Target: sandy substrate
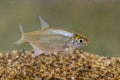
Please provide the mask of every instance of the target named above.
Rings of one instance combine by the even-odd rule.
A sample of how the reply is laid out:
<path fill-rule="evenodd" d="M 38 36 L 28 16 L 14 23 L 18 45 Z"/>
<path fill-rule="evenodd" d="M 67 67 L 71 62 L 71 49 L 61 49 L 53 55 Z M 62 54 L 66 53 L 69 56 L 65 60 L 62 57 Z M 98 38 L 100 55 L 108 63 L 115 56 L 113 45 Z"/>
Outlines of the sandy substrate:
<path fill-rule="evenodd" d="M 34 53 L 31 51 L 18 51 L 14 50 L 14 51 L 4 53 L 4 56 L 1 52 L 0 55 L 0 80 L 100 80 L 98 79 L 107 80 L 116 80 L 120 79 L 120 57 L 106 57 L 93 54 L 85 52 L 81 52 L 77 50 L 76 52 L 68 54 L 66 56 L 61 53 L 60 52 L 57 56 L 53 55 L 48 55 L 50 56 L 45 55 L 41 55 L 37 57 L 32 59 L 30 55 Z"/>

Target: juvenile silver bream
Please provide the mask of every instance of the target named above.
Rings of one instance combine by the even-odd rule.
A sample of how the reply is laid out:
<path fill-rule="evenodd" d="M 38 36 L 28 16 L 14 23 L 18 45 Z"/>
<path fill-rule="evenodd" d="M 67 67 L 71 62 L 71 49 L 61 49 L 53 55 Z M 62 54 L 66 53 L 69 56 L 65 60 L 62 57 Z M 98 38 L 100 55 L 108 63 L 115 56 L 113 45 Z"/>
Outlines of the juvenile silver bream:
<path fill-rule="evenodd" d="M 59 51 L 67 52 L 69 51 L 73 51 L 77 48 L 80 48 L 86 46 L 88 43 L 88 39 L 82 35 L 80 35 L 80 34 L 68 31 L 57 28 L 54 28 L 50 26 L 39 16 L 39 17 L 41 24 L 41 30 L 39 30 L 27 33 L 24 33 L 21 24 L 19 27 L 22 35 L 20 39 L 20 40 L 17 41 L 18 46 L 19 45 L 25 42 L 27 42 L 32 46 L 34 50 L 34 54 L 32 55 L 32 59 L 33 58 L 39 55 L 44 53 L 44 54 L 48 55 L 52 53 L 57 53 Z"/>

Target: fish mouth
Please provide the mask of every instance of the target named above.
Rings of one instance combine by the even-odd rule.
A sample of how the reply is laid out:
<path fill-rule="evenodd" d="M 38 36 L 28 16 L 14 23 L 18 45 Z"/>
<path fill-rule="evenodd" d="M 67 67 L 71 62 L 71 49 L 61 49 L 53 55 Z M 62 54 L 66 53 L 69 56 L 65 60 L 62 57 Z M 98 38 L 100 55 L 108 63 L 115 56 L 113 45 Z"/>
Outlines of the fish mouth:
<path fill-rule="evenodd" d="M 84 43 L 86 47 L 88 45 L 88 41 L 86 41 Z"/>
<path fill-rule="evenodd" d="M 85 46 L 89 45 L 87 44 L 89 43 L 85 43 Z"/>
<path fill-rule="evenodd" d="M 89 44 L 84 44 L 83 47 L 85 47 Z"/>

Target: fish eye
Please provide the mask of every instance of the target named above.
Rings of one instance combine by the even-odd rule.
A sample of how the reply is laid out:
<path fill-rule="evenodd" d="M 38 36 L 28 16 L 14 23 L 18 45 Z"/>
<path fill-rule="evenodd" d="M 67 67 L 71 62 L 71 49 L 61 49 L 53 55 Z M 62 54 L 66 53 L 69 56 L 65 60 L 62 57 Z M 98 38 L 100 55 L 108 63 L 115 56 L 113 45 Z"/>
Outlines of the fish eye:
<path fill-rule="evenodd" d="M 79 43 L 82 43 L 84 41 L 81 39 L 79 39 Z"/>

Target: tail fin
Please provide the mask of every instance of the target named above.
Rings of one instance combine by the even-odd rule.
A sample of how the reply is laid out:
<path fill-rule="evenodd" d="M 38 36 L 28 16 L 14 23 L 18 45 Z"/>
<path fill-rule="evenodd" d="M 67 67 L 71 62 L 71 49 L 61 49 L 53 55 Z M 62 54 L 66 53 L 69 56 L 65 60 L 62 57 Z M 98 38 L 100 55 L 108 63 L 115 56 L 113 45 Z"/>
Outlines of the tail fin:
<path fill-rule="evenodd" d="M 23 25 L 19 24 L 19 29 L 21 33 L 21 38 L 15 43 L 18 45 L 19 45 L 25 42 L 24 37 L 25 39 L 25 37 L 22 26 Z"/>

